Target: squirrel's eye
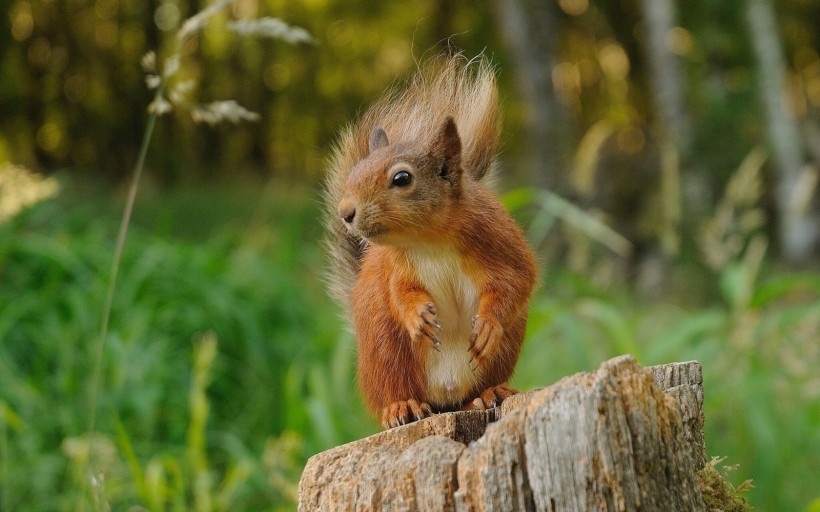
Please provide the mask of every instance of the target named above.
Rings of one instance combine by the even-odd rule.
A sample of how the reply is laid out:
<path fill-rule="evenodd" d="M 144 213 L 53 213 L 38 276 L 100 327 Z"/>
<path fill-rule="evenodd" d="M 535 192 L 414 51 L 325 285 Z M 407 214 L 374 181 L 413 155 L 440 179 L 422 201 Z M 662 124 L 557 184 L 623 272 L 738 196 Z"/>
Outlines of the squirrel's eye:
<path fill-rule="evenodd" d="M 412 182 L 413 179 L 411 174 L 406 171 L 398 171 L 393 177 L 391 186 L 403 188 L 409 186 Z"/>

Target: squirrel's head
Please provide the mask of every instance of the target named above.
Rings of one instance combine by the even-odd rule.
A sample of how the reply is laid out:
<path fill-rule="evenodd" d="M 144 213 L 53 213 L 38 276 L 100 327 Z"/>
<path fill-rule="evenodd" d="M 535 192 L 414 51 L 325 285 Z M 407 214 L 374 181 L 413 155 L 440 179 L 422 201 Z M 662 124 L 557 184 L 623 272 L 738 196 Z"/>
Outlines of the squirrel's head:
<path fill-rule="evenodd" d="M 454 120 L 448 117 L 428 144 L 400 143 L 391 144 L 385 131 L 378 126 L 370 133 L 368 154 L 353 167 L 345 185 L 338 207 L 338 213 L 349 230 L 371 242 L 388 245 L 401 245 L 426 239 L 438 240 L 446 233 L 450 216 L 462 193 L 461 142 Z"/>

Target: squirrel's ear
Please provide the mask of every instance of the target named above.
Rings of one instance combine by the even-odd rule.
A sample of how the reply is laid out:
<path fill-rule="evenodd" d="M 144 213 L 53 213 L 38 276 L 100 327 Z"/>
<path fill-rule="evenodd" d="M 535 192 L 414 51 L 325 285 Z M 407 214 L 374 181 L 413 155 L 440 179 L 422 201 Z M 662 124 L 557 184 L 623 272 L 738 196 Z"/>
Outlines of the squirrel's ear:
<path fill-rule="evenodd" d="M 461 141 L 454 121 L 452 117 L 447 117 L 439 132 L 436 142 L 434 144 L 436 152 L 440 155 L 444 157 L 444 163 L 441 172 L 441 177 L 446 177 L 454 171 L 460 171 L 461 147 Z"/>
<path fill-rule="evenodd" d="M 461 149 L 461 141 L 454 121 L 452 117 L 447 117 L 447 118 L 441 128 L 438 136 L 437 145 L 443 156 L 448 160 L 460 157 Z"/>
<path fill-rule="evenodd" d="M 376 150 L 385 147 L 389 144 L 387 136 L 385 131 L 380 127 L 375 127 L 371 132 L 369 140 L 369 152 L 371 153 Z"/>

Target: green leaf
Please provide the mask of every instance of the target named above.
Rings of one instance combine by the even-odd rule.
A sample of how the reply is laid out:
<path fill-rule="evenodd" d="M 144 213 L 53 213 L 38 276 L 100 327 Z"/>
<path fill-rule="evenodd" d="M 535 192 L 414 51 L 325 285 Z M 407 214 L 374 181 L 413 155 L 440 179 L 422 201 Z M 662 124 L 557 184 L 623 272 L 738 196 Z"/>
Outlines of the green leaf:
<path fill-rule="evenodd" d="M 687 352 L 687 348 L 700 343 L 708 336 L 722 338 L 729 317 L 723 310 L 706 310 L 704 311 L 697 311 L 683 317 L 680 321 L 664 330 L 664 334 L 650 344 L 646 350 L 646 361 L 661 364 L 669 361 L 678 360 L 681 354 Z"/>
<path fill-rule="evenodd" d="M 746 287 L 744 269 L 741 263 L 737 262 L 732 262 L 726 266 L 720 276 L 719 285 L 724 298 L 729 305 L 734 308 L 741 306 Z"/>
<path fill-rule="evenodd" d="M 618 354 L 631 354 L 637 358 L 641 358 L 640 350 L 636 342 L 634 330 L 629 319 L 623 311 L 609 303 L 597 300 L 582 300 L 577 311 L 583 316 L 593 320 L 604 329 L 606 336 L 611 342 Z"/>
<path fill-rule="evenodd" d="M 793 295 L 804 294 L 812 294 L 820 298 L 820 274 L 800 273 L 798 274 L 789 274 L 771 277 L 759 285 L 752 296 L 751 305 L 758 308 L 764 307 L 779 299 Z"/>
<path fill-rule="evenodd" d="M 535 189 L 527 187 L 521 187 L 510 190 L 500 197 L 501 202 L 508 210 L 512 212 L 533 204 L 536 197 L 536 193 Z"/>

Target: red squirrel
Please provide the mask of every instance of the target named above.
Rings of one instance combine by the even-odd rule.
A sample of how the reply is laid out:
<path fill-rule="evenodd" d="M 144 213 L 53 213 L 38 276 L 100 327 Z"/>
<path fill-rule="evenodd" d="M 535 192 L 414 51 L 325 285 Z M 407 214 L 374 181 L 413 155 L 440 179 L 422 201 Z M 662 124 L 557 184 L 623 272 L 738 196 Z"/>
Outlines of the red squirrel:
<path fill-rule="evenodd" d="M 366 403 L 385 429 L 415 421 L 439 412 L 494 407 L 516 392 L 507 385 L 517 363 L 525 332 L 528 301 L 537 280 L 536 260 L 517 224 L 485 184 L 493 170 L 500 133 L 500 117 L 494 71 L 484 59 L 469 61 L 459 56 L 429 61 L 405 89 L 389 92 L 366 111 L 359 120 L 343 132 L 335 147 L 325 188 L 332 294 L 351 312 L 358 350 L 358 383 Z"/>

